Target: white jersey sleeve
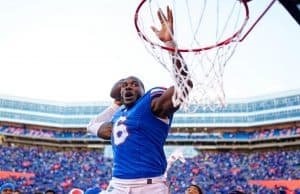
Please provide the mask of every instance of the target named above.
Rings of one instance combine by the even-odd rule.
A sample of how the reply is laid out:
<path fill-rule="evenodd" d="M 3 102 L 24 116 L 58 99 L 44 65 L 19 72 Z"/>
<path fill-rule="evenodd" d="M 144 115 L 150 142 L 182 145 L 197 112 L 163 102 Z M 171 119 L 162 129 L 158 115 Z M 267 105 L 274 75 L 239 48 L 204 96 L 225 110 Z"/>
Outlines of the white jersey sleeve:
<path fill-rule="evenodd" d="M 104 122 L 109 122 L 114 114 L 118 109 L 120 106 L 115 103 L 108 107 L 98 115 L 90 121 L 88 125 L 87 126 L 87 132 L 90 133 L 91 133 L 97 136 L 98 132 L 99 129 Z"/>

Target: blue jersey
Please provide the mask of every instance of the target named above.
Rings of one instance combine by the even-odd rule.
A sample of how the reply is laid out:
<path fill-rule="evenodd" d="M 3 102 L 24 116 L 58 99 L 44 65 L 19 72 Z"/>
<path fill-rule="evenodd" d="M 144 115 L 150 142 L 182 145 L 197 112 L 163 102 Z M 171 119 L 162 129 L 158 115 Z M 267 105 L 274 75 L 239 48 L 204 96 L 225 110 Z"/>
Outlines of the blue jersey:
<path fill-rule="evenodd" d="M 173 116 L 173 115 L 169 118 L 167 123 L 161 120 L 154 115 L 151 110 L 151 103 L 152 99 L 161 95 L 167 89 L 158 87 L 150 90 L 143 96 L 135 102 L 134 106 L 130 107 L 129 109 L 122 107 L 116 112 L 112 119 L 113 125 L 113 132 L 111 141 L 112 145 L 114 158 L 113 173 L 113 177 L 125 179 L 146 178 L 159 176 L 163 175 L 166 169 L 167 163 L 163 148 L 169 131 Z"/>

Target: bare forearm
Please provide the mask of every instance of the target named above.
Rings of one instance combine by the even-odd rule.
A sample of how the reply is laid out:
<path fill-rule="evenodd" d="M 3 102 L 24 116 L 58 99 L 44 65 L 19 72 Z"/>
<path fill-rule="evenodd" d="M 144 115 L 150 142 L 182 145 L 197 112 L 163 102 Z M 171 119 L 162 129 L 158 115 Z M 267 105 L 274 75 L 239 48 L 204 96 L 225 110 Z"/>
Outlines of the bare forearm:
<path fill-rule="evenodd" d="M 193 88 L 193 84 L 191 79 L 190 78 L 187 65 L 186 64 L 183 57 L 180 52 L 177 52 L 176 49 L 176 42 L 172 40 L 173 41 L 169 41 L 165 42 L 165 45 L 168 47 L 174 48 L 175 50 L 176 51 L 169 51 L 170 54 L 172 58 L 172 63 L 174 64 L 175 68 L 176 74 L 181 75 L 176 78 L 180 79 L 182 80 L 176 80 L 179 82 L 186 82 L 190 88 Z"/>
<path fill-rule="evenodd" d="M 117 104 L 115 103 L 108 107 L 93 119 L 91 120 L 87 126 L 87 132 L 91 133 L 98 136 L 98 132 L 102 124 L 106 122 L 109 122 L 114 114 L 118 109 L 120 106 Z"/>
<path fill-rule="evenodd" d="M 112 132 L 112 128 L 113 126 L 111 122 L 103 122 L 99 129 L 98 128 L 97 136 L 104 139 L 109 140 L 111 137 Z"/>

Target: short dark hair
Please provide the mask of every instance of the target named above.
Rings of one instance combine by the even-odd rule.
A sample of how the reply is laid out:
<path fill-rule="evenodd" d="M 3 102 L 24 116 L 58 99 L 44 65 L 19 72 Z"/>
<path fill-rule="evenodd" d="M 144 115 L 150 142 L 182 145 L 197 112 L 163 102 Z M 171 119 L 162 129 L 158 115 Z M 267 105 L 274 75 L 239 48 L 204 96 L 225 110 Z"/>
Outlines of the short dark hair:
<path fill-rule="evenodd" d="M 198 185 L 194 184 L 192 184 L 188 186 L 188 188 L 191 187 L 195 187 L 199 193 L 200 194 L 202 194 L 202 190 L 201 189 Z"/>
<path fill-rule="evenodd" d="M 55 194 L 57 193 L 53 190 L 51 189 L 49 189 L 45 191 L 45 194 L 50 193 L 48 192 Z"/>
<path fill-rule="evenodd" d="M 129 76 L 126 78 L 124 79 L 130 79 L 128 78 L 136 80 L 138 82 L 139 82 L 142 87 L 142 88 L 145 92 L 145 88 L 143 82 L 141 81 L 142 80 L 135 76 Z"/>
<path fill-rule="evenodd" d="M 234 191 L 230 191 L 229 194 L 247 194 L 243 191 L 237 190 L 232 190 Z"/>
<path fill-rule="evenodd" d="M 23 193 L 18 189 L 17 190 L 16 188 L 15 193 Z"/>

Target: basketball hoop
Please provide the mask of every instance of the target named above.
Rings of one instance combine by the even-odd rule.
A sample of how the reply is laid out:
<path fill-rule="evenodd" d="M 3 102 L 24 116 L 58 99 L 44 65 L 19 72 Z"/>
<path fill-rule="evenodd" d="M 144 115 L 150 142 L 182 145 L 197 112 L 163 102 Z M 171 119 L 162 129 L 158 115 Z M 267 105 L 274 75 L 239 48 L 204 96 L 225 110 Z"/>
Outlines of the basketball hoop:
<path fill-rule="evenodd" d="M 178 105 L 183 98 L 183 91 L 186 86 L 178 82 L 180 75 L 173 71 L 173 63 L 168 51 L 178 52 L 183 56 L 184 62 L 188 67 L 190 76 L 193 82 L 194 86 L 189 95 L 188 99 L 182 104 L 182 108 L 186 110 L 191 110 L 190 107 L 201 107 L 213 109 L 217 107 L 225 105 L 225 95 L 223 87 L 223 75 L 225 66 L 227 62 L 233 54 L 240 40 L 242 32 L 249 18 L 249 10 L 247 4 L 247 0 L 233 0 L 229 1 L 219 0 L 179 0 L 143 0 L 136 9 L 135 18 L 135 27 L 146 48 L 154 57 L 170 74 L 174 82 L 175 92 L 173 99 L 174 105 Z M 166 47 L 156 36 L 149 26 L 161 26 L 157 17 L 157 10 L 161 9 L 164 11 L 168 5 L 173 12 L 174 24 L 174 36 L 177 46 L 176 48 Z"/>

